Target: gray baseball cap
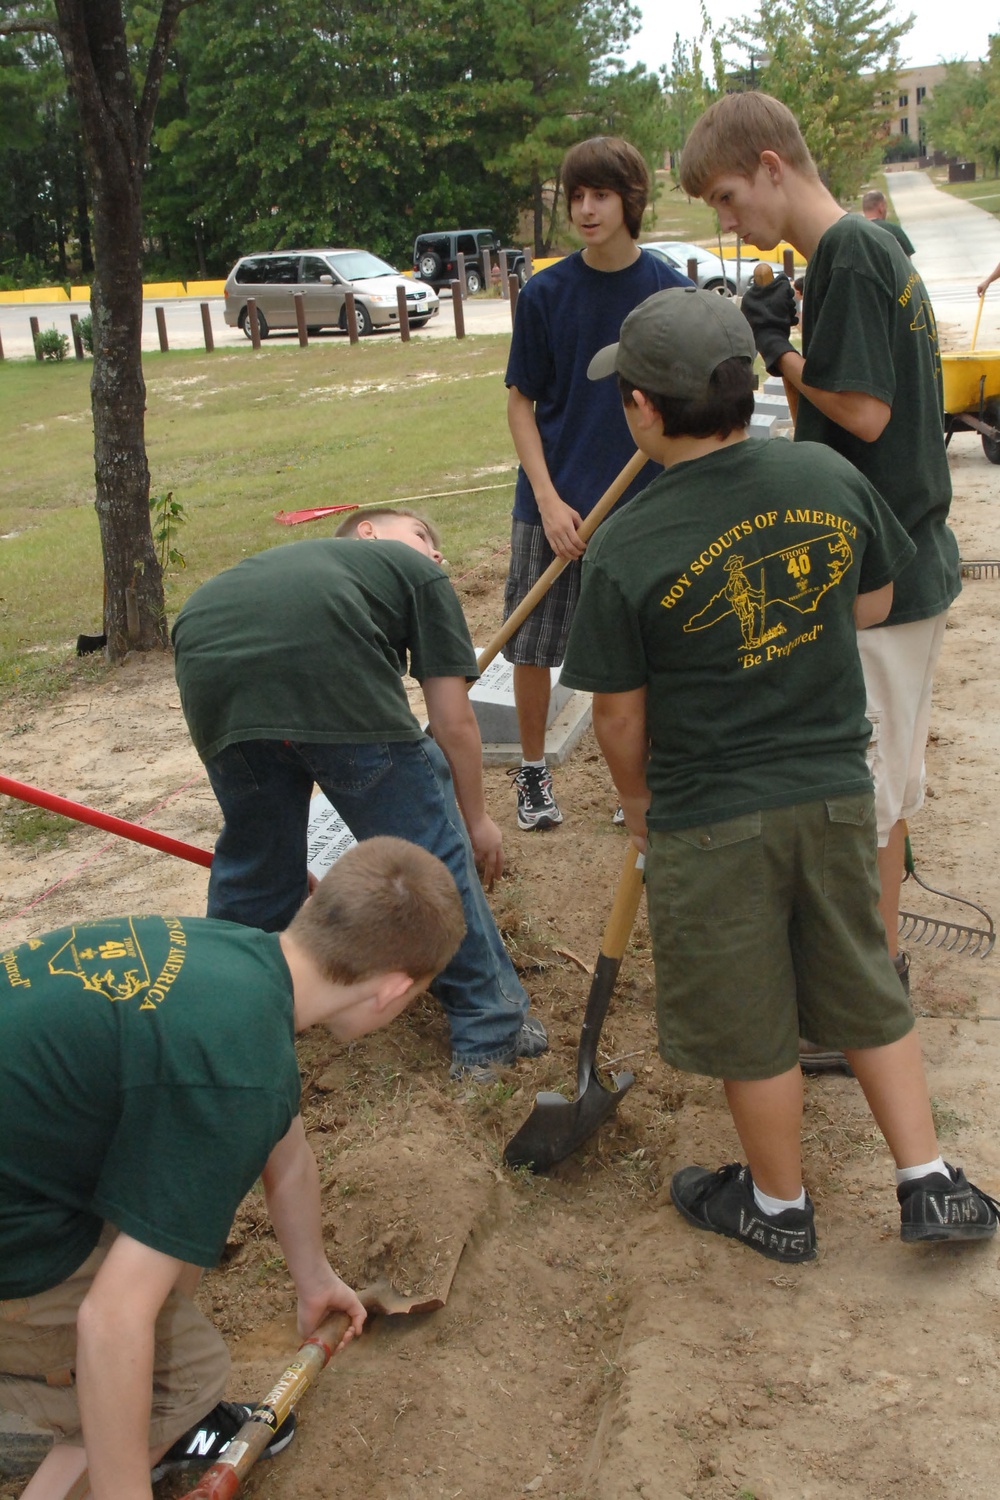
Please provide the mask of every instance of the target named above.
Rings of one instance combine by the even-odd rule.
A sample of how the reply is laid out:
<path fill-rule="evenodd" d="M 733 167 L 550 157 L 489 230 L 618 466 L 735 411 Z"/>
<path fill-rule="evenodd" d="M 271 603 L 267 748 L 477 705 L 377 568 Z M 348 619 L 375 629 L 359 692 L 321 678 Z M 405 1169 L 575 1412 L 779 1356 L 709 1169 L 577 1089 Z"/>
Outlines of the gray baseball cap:
<path fill-rule="evenodd" d="M 708 394 L 710 377 L 721 363 L 733 357 L 755 359 L 756 349 L 749 323 L 732 300 L 715 293 L 691 287 L 664 289 L 642 302 L 623 321 L 619 341 L 596 352 L 588 367 L 588 379 L 597 380 L 618 372 L 638 388 L 661 395 L 690 400 L 704 399 Z"/>

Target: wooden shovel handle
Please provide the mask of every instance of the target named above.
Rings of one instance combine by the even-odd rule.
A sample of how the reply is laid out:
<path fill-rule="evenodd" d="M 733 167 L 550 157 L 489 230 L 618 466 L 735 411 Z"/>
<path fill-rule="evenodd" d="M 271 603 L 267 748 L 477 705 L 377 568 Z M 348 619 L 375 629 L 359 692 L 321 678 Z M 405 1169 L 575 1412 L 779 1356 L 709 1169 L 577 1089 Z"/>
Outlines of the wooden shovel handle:
<path fill-rule="evenodd" d="M 478 669 L 481 674 L 539 602 L 568 563 L 568 559 L 556 557 L 500 629 L 478 658 Z M 583 541 L 587 541 L 610 510 L 649 460 L 644 453 L 637 451 L 581 523 L 576 535 Z"/>
<path fill-rule="evenodd" d="M 254 1413 L 239 1430 L 220 1459 L 205 1473 L 195 1488 L 185 1493 L 180 1500 L 230 1500 L 239 1493 L 248 1474 L 269 1443 L 274 1433 L 295 1407 L 308 1387 L 325 1367 L 349 1325 L 347 1314 L 335 1313 L 325 1320 L 302 1345 L 273 1388 L 254 1409 Z"/>
<path fill-rule="evenodd" d="M 799 397 L 799 391 L 783 374 L 781 377 L 792 423 L 794 427 L 797 418 Z M 755 268 L 753 274 L 754 285 L 763 286 L 774 280 L 774 272 L 770 265 L 765 262 L 760 262 Z"/>
<path fill-rule="evenodd" d="M 643 889 L 644 856 L 639 854 L 630 839 L 612 908 L 602 939 L 601 952 L 604 956 L 621 961 L 634 925 Z"/>

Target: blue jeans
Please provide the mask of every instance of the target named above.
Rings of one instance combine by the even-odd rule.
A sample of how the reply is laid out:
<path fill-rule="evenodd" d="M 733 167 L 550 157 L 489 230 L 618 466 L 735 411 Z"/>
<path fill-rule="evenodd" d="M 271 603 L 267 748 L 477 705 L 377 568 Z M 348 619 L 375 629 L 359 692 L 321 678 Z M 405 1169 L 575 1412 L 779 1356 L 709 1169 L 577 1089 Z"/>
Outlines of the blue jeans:
<path fill-rule="evenodd" d="M 209 878 L 208 916 L 279 932 L 287 926 L 307 895 L 307 829 L 312 786 L 317 783 L 357 840 L 388 834 L 416 843 L 441 859 L 453 876 L 462 901 L 467 930 L 460 949 L 430 987 L 449 1018 L 453 1059 L 465 1065 L 514 1060 L 517 1035 L 530 1003 L 506 951 L 481 886 L 446 759 L 434 741 L 426 737 L 417 742 L 340 744 L 255 740 L 234 744 L 206 762 L 206 770 L 224 817 Z"/>

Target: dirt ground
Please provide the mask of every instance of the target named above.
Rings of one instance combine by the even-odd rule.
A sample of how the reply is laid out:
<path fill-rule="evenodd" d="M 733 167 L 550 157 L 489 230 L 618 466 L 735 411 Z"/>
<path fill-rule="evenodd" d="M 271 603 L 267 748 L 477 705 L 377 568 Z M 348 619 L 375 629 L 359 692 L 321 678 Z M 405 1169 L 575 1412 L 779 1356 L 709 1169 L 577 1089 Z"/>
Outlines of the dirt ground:
<path fill-rule="evenodd" d="M 836 1077 L 807 1082 L 805 1179 L 816 1204 L 821 1255 L 813 1265 L 785 1268 L 684 1224 L 668 1201 L 671 1172 L 692 1160 L 714 1166 L 739 1154 L 717 1084 L 671 1072 L 656 1058 L 648 932 L 640 912 L 602 1043 L 602 1060 L 633 1069 L 638 1079 L 616 1116 L 579 1154 L 542 1179 L 502 1168 L 501 1151 L 540 1089 L 571 1081 L 588 976 L 558 949 L 594 962 L 625 849 L 606 772 L 589 735 L 556 780 L 566 823 L 551 834 L 520 835 L 505 772 L 486 772 L 490 802 L 507 838 L 508 871 L 493 905 L 553 1043 L 547 1057 L 512 1068 L 501 1086 L 470 1091 L 449 1084 L 443 1016 L 428 997 L 386 1032 L 344 1048 L 320 1034 L 301 1041 L 305 1117 L 321 1168 L 330 1259 L 357 1287 L 387 1275 L 405 1292 L 451 1290 L 441 1311 L 380 1320 L 324 1374 L 301 1406 L 299 1438 L 285 1456 L 254 1471 L 248 1492 L 260 1500 L 428 1500 L 529 1495 L 566 1499 L 845 1500 L 900 1494 L 914 1500 L 995 1494 L 999 1245 L 916 1249 L 900 1245 L 890 1159 L 853 1080 Z M 2 710 L 3 763 L 9 774 L 210 848 L 218 825 L 216 805 L 187 738 L 168 660 L 136 658 L 95 686 L 87 681 L 49 708 Z M 936 695 L 926 807 L 912 828 L 918 874 L 938 887 L 998 910 L 997 577 L 969 578 L 950 620 Z M 944 1152 L 994 1195 L 1000 1193 L 1000 1010 L 997 958 L 979 959 L 923 945 L 913 947 L 913 991 Z M 119 911 L 202 912 L 205 870 L 76 825 L 60 847 L 6 837 L 0 858 L 0 945 L 73 920 Z M 234 1350 L 233 1396 L 261 1398 L 294 1351 L 293 1296 L 258 1195 L 240 1209 L 222 1267 L 205 1277 L 203 1299 Z M 969 436 L 953 443 L 954 523 L 965 559 L 1000 559 L 1000 475 Z M 498 620 L 502 556 L 460 583 L 472 628 L 484 639 Z M 983 923 L 979 916 L 907 883 L 903 904 L 915 913 Z"/>

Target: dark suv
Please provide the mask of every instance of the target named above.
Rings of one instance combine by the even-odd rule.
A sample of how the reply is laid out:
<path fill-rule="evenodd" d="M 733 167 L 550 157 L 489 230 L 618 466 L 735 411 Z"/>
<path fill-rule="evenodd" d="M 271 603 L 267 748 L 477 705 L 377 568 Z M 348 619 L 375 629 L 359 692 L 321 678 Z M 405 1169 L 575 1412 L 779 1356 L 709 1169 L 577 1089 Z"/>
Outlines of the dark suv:
<path fill-rule="evenodd" d="M 459 276 L 457 255 L 461 252 L 465 256 L 467 289 L 470 294 L 483 289 L 483 252 L 488 250 L 494 263 L 502 250 L 506 252 L 508 273 L 516 275 L 523 286 L 527 278 L 527 268 L 523 251 L 512 247 L 504 247 L 495 231 L 487 228 L 478 228 L 424 233 L 416 238 L 413 255 L 413 275 L 436 289 L 447 286 Z"/>

